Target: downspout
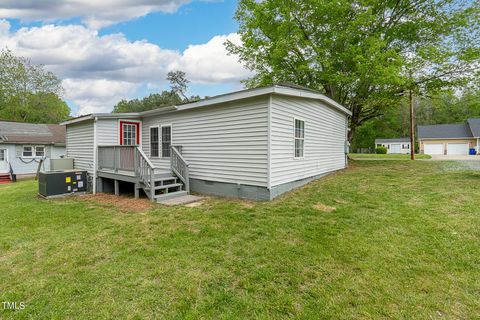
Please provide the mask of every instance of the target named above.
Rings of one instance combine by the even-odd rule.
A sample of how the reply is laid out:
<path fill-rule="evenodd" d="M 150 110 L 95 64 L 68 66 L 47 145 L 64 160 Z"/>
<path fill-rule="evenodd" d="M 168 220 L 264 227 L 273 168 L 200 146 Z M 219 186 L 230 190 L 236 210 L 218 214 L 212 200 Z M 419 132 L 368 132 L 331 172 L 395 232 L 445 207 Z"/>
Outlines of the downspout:
<path fill-rule="evenodd" d="M 272 103 L 272 94 L 270 94 L 268 98 L 267 113 L 267 166 L 267 189 L 271 191 L 271 178 L 272 164 L 271 160 L 272 156 L 271 147 L 271 131 Z"/>
<path fill-rule="evenodd" d="M 97 141 L 97 123 L 98 117 L 95 117 L 94 120 L 94 125 L 93 132 L 94 138 L 93 149 L 94 147 L 93 154 L 93 194 L 96 194 L 97 186 L 97 152 L 98 148 Z"/>
<path fill-rule="evenodd" d="M 348 168 L 348 155 L 350 151 L 350 143 L 348 139 L 349 133 L 349 120 L 350 116 L 346 114 L 345 136 L 345 143 L 344 147 L 345 153 L 345 168 Z"/>
<path fill-rule="evenodd" d="M 479 143 L 480 145 L 479 140 L 480 142 L 480 137 L 477 137 L 477 150 L 476 148 L 477 154 L 480 154 Z"/>

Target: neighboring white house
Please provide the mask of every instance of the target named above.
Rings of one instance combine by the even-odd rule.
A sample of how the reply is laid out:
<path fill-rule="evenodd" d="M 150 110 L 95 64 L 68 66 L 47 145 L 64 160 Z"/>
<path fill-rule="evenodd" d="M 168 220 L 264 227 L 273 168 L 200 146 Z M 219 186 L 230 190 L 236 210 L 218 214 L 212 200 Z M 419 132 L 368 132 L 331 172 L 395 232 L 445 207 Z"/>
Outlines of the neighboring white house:
<path fill-rule="evenodd" d="M 30 176 L 36 173 L 41 158 L 45 160 L 41 169 L 45 170 L 49 170 L 49 158 L 61 158 L 66 154 L 65 141 L 65 126 L 50 124 L 37 124 L 7 121 L 0 121 L 0 175 L 4 175 L 12 173 L 18 177 L 26 176 Z"/>
<path fill-rule="evenodd" d="M 389 139 L 376 139 L 375 142 L 376 147 L 378 147 L 382 146 L 386 148 L 387 148 L 387 153 L 390 154 L 409 154 L 411 150 L 411 145 L 410 138 L 393 138 Z"/>
<path fill-rule="evenodd" d="M 92 114 L 64 122 L 67 132 L 67 156 L 74 159 L 75 168 L 87 170 L 93 181 L 92 192 L 114 190 L 118 192 L 120 181 L 134 183 L 136 195 L 142 188 L 152 201 L 170 198 L 192 191 L 223 196 L 267 200 L 328 173 L 345 168 L 347 164 L 346 147 L 349 111 L 331 99 L 315 91 L 292 85 L 277 85 L 268 87 L 235 92 L 181 105 L 166 107 L 139 113 L 109 114 Z"/>

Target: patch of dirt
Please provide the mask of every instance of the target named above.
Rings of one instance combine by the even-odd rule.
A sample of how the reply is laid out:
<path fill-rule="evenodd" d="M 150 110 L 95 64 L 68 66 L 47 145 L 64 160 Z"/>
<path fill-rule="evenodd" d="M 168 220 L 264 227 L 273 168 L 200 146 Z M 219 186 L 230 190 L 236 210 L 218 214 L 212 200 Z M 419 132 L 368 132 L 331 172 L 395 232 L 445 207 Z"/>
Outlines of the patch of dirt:
<path fill-rule="evenodd" d="M 204 204 L 204 201 L 198 201 L 190 203 L 183 205 L 186 207 L 193 208 L 201 206 Z"/>
<path fill-rule="evenodd" d="M 318 204 L 313 205 L 313 208 L 320 211 L 327 212 L 332 212 L 336 210 L 336 208 L 331 206 L 326 205 L 321 203 L 316 203 Z"/>
<path fill-rule="evenodd" d="M 242 201 L 241 205 L 245 208 L 250 209 L 254 207 L 255 205 L 255 203 L 246 201 Z"/>
<path fill-rule="evenodd" d="M 154 204 L 148 199 L 136 199 L 132 197 L 128 196 L 116 196 L 112 194 L 99 193 L 95 195 L 86 195 L 77 198 L 81 201 L 90 202 L 91 206 L 88 208 L 102 207 L 106 208 L 111 207 L 117 211 L 124 212 L 144 212 L 154 208 Z"/>

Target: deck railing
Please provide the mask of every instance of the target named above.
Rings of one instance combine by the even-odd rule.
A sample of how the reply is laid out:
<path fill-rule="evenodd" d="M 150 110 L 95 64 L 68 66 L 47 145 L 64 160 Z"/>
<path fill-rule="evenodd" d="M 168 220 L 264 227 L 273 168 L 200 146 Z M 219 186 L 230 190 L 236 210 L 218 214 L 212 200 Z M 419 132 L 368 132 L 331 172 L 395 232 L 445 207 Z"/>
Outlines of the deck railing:
<path fill-rule="evenodd" d="M 98 169 L 100 170 L 104 169 L 111 170 L 115 172 L 122 171 L 131 172 L 135 172 L 135 152 L 136 146 L 98 146 Z"/>
<path fill-rule="evenodd" d="M 170 158 L 171 170 L 184 182 L 185 186 L 185 190 L 190 193 L 189 176 L 189 165 L 180 152 L 181 148 L 180 146 L 171 146 L 171 156 Z"/>
<path fill-rule="evenodd" d="M 150 192 L 149 198 L 154 202 L 154 165 L 140 148 L 136 146 L 98 146 L 98 170 L 118 172 L 126 172 L 135 174 L 143 183 Z M 181 153 L 181 146 L 171 146 L 171 155 L 170 160 L 171 170 L 185 185 L 185 191 L 190 192 L 189 177 L 189 166 L 187 162 L 183 157 Z"/>
<path fill-rule="evenodd" d="M 154 177 L 154 166 L 148 158 L 141 149 L 138 147 L 135 149 L 136 169 L 135 173 L 149 190 L 150 194 L 149 197 L 151 201 L 154 201 L 155 188 Z"/>
<path fill-rule="evenodd" d="M 150 193 L 154 193 L 152 185 L 152 181 L 154 181 L 154 166 L 148 158 L 140 148 L 136 146 L 119 146 L 98 146 L 98 170 L 104 170 L 112 171 L 115 173 L 121 172 L 126 173 L 132 173 L 139 178 L 150 191 Z M 150 195 L 150 199 L 154 202 L 154 197 Z"/>

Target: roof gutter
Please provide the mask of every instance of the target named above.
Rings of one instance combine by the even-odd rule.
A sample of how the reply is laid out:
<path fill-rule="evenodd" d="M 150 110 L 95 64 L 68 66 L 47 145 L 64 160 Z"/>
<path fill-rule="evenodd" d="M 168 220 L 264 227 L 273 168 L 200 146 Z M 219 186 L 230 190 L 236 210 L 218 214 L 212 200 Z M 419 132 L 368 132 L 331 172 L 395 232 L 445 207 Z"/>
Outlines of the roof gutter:
<path fill-rule="evenodd" d="M 307 98 L 319 100 L 336 109 L 350 116 L 352 115 L 352 112 L 332 99 L 327 97 L 323 94 L 285 87 L 277 86 L 273 86 L 271 87 L 254 89 L 235 92 L 214 97 L 198 101 L 176 106 L 174 106 L 167 108 L 162 108 L 141 112 L 140 116 L 144 116 L 160 114 L 175 111 L 180 111 L 207 106 L 235 101 L 238 100 L 273 94 L 296 97 Z"/>
<path fill-rule="evenodd" d="M 140 117 L 140 113 L 136 112 L 131 112 L 133 113 L 108 113 L 92 114 L 79 117 L 65 121 L 60 123 L 60 125 L 65 125 L 96 119 L 108 119 L 127 118 L 125 119 L 132 118 L 136 118 Z"/>

